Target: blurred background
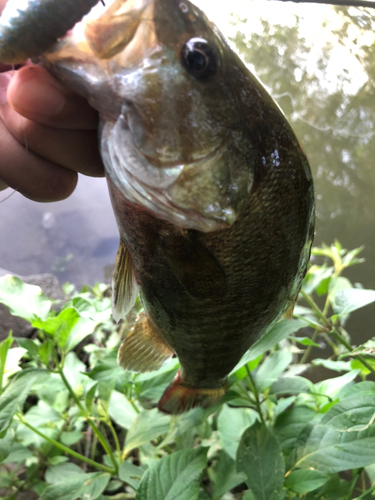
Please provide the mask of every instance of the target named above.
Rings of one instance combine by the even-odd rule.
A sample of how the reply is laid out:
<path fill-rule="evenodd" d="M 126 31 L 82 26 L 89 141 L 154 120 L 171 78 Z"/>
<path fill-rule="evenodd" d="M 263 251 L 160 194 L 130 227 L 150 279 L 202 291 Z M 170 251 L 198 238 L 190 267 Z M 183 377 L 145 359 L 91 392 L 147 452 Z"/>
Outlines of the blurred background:
<path fill-rule="evenodd" d="M 224 33 L 232 46 L 274 97 L 290 121 L 309 158 L 315 181 L 317 200 L 317 220 L 315 245 L 332 242 L 336 237 L 348 250 L 365 244 L 365 264 L 349 269 L 346 276 L 354 282 L 360 282 L 364 288 L 375 288 L 375 129 L 375 93 L 373 79 L 375 75 L 375 10 L 310 4 L 299 4 L 265 0 L 232 0 L 218 4 L 216 0 L 196 0 L 196 4 L 202 8 Z M 53 273 L 63 282 L 67 281 L 80 285 L 109 279 L 114 262 L 118 243 L 118 235 L 104 179 L 81 177 L 75 193 L 66 201 L 42 205 L 28 200 L 16 193 L 0 204 L 0 267 L 17 274 Z M 375 310 L 375 304 L 359 311 L 350 318 L 349 331 L 357 332 L 357 342 L 374 336 L 372 322 Z M 0 202 L 10 194 L 8 190 L 0 193 Z"/>

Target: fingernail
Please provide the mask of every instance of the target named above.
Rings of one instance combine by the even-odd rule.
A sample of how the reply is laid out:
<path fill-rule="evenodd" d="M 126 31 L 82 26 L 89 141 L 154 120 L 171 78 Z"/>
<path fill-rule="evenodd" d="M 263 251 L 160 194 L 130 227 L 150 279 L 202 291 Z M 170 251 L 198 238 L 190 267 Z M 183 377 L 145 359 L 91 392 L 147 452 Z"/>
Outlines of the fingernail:
<path fill-rule="evenodd" d="M 10 74 L 6 73 L 0 73 L 0 107 L 7 103 L 7 89 L 10 81 L 12 77 Z"/>
<path fill-rule="evenodd" d="M 65 97 L 57 89 L 45 82 L 40 82 L 35 79 L 30 79 L 20 84 L 17 90 L 17 94 L 13 96 L 13 103 L 17 110 L 32 114 L 43 115 L 49 117 L 53 117 L 59 115 L 65 106 L 66 101 Z"/>

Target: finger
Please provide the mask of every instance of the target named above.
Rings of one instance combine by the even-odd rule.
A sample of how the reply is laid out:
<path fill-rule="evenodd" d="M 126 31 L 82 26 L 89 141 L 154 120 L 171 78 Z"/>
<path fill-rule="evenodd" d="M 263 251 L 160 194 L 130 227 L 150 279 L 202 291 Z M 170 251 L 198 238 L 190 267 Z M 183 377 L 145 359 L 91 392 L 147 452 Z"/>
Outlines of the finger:
<path fill-rule="evenodd" d="M 57 201 L 66 198 L 74 191 L 77 181 L 77 174 L 70 170 L 64 168 L 40 157 L 26 150 L 10 133 L 0 120 L 0 143 L 2 147 L 0 161 L 0 178 L 2 182 L 23 194 L 25 196 L 36 201 L 45 202 Z"/>
<path fill-rule="evenodd" d="M 96 130 L 98 123 L 98 114 L 87 102 L 84 98 L 69 90 L 54 78 L 48 71 L 41 67 L 33 65 L 29 65 L 22 68 L 15 74 L 10 83 L 8 89 L 8 101 L 12 108 L 20 114 L 29 119 L 45 125 L 50 125 L 54 127 L 68 129 Z"/>
<path fill-rule="evenodd" d="M 76 130 L 67 130 L 50 127 L 36 123 L 20 115 L 11 108 L 7 103 L 0 107 L 0 116 L 8 130 L 17 141 L 27 149 L 52 162 L 77 172 L 96 177 L 105 175 L 99 151 L 96 131 Z"/>
<path fill-rule="evenodd" d="M 9 186 L 2 181 L 0 179 L 0 191 L 2 191 L 8 188 Z"/>

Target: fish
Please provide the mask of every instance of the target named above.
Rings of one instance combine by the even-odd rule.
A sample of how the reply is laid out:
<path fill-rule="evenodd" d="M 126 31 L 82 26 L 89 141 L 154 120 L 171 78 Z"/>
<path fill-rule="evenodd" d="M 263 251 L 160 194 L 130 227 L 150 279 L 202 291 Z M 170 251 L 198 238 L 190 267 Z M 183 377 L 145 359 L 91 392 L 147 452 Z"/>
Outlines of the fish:
<path fill-rule="evenodd" d="M 2 12 L 1 17 L 0 40 L 0 59 L 3 63 L 14 64 L 22 63 L 28 59 L 39 55 L 54 45 L 57 39 L 61 37 L 86 15 L 99 0 L 65 0 L 61 1 L 51 0 L 9 0 Z"/>
<path fill-rule="evenodd" d="M 139 293 L 144 309 L 119 348 L 118 362 L 124 369 L 139 372 L 158 370 L 167 360 L 176 355 L 180 362 L 180 370 L 158 402 L 159 411 L 177 415 L 197 406 L 208 408 L 222 399 L 228 389 L 228 375 L 244 354 L 265 331 L 285 314 L 290 315 L 298 296 L 308 263 L 314 234 L 315 206 L 314 185 L 308 161 L 289 123 L 273 99 L 230 47 L 222 34 L 198 7 L 186 0 L 115 0 L 99 15 L 85 20 L 38 58 L 38 62 L 65 84 L 85 97 L 100 114 L 99 140 L 110 196 L 120 235 L 120 241 L 113 277 L 113 316 L 117 321 L 127 315 Z"/>

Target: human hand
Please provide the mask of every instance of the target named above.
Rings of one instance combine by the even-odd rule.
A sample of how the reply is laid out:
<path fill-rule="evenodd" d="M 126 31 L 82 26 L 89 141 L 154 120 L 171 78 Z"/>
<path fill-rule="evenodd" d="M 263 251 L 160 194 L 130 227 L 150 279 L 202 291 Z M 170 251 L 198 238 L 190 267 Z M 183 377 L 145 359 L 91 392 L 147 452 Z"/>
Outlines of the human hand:
<path fill-rule="evenodd" d="M 97 131 L 98 117 L 96 112 L 84 99 L 63 86 L 42 67 L 28 64 L 16 71 L 11 70 L 0 73 L 0 190 L 10 186 L 32 200 L 50 202 L 66 198 L 74 191 L 77 181 L 77 172 L 92 176 L 103 176 L 104 172 L 98 148 Z M 5 0 L 0 0 L 0 11 L 5 4 Z M 0 72 L 8 69 L 2 65 Z"/>

